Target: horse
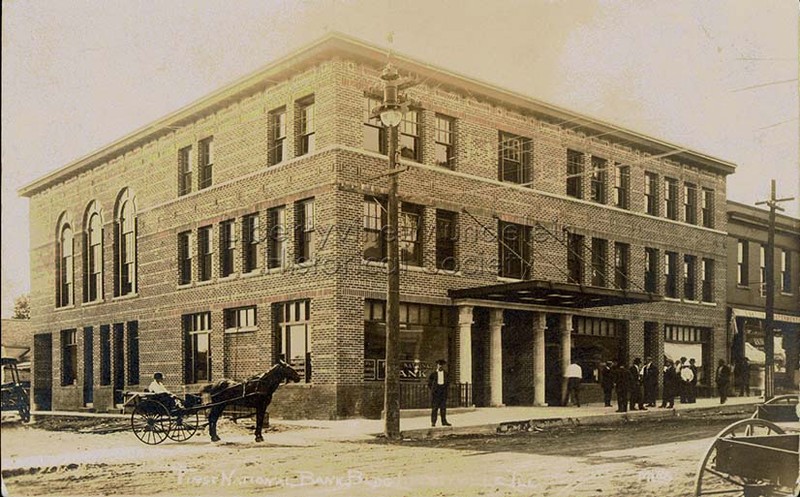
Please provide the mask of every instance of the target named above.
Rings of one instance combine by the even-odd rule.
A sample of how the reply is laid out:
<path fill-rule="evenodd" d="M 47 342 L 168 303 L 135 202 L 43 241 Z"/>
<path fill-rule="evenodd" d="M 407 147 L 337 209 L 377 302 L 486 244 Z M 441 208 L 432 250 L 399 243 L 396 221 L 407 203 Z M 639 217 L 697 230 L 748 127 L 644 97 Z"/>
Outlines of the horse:
<path fill-rule="evenodd" d="M 212 407 L 208 411 L 209 432 L 212 442 L 220 441 L 216 431 L 216 425 L 217 421 L 226 407 L 230 404 L 256 408 L 256 419 L 255 442 L 263 442 L 262 434 L 263 420 L 267 407 L 271 402 L 274 393 L 282 382 L 299 382 L 301 378 L 296 370 L 284 361 L 280 361 L 267 372 L 252 377 L 243 382 L 236 382 L 225 378 L 203 388 L 200 393 L 210 393 Z"/>

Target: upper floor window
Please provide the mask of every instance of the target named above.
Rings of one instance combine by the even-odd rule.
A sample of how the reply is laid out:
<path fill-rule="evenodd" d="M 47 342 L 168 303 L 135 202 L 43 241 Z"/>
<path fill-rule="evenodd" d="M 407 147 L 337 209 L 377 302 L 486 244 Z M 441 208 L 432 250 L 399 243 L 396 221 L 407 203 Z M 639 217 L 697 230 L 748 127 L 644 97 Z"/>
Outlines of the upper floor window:
<path fill-rule="evenodd" d="M 419 112 L 415 110 L 410 110 L 405 112 L 399 128 L 400 135 L 399 140 L 400 152 L 402 157 L 410 159 L 419 162 L 421 161 L 420 133 Z"/>
<path fill-rule="evenodd" d="M 385 229 L 387 222 L 387 213 L 385 200 L 371 197 L 366 197 L 364 201 L 363 208 L 364 247 L 363 256 L 364 260 L 373 261 L 385 261 L 387 248 L 385 236 Z"/>
<path fill-rule="evenodd" d="M 211 380 L 211 350 L 210 346 L 211 322 L 211 312 L 183 315 L 183 324 L 186 342 L 185 352 L 186 350 L 186 383 L 197 383 Z"/>
<path fill-rule="evenodd" d="M 57 246 L 58 257 L 57 270 L 57 293 L 56 306 L 61 307 L 68 306 L 73 304 L 74 263 L 73 259 L 74 247 L 73 231 L 69 224 L 62 223 L 60 227 L 59 235 Z"/>
<path fill-rule="evenodd" d="M 269 116 L 269 142 L 268 140 L 270 165 L 274 165 L 286 160 L 286 156 L 287 152 L 286 147 L 286 110 L 284 106 L 271 112 Z"/>
<path fill-rule="evenodd" d="M 310 329 L 311 325 L 310 314 L 310 300 L 305 300 L 296 301 L 277 304 L 275 310 L 277 321 L 276 339 L 280 353 L 289 364 L 296 369 L 305 382 L 310 382 L 312 373 L 311 364 Z"/>
<path fill-rule="evenodd" d="M 657 216 L 658 214 L 658 177 L 656 173 L 645 172 L 645 189 L 646 213 L 650 215 Z"/>
<path fill-rule="evenodd" d="M 229 332 L 255 329 L 257 326 L 257 310 L 256 306 L 248 306 L 244 307 L 224 310 L 224 321 L 225 331 Z"/>
<path fill-rule="evenodd" d="M 453 212 L 442 210 L 436 210 L 436 266 L 438 269 L 455 270 L 457 266 L 456 255 L 456 242 L 458 239 L 457 214 Z"/>
<path fill-rule="evenodd" d="M 792 265 L 791 252 L 787 250 L 782 250 L 781 255 L 781 291 L 784 293 L 792 293 Z"/>
<path fill-rule="evenodd" d="M 499 132 L 499 180 L 502 181 L 526 185 L 530 184 L 530 159 L 531 139 L 504 132 Z"/>
<path fill-rule="evenodd" d="M 378 116 L 372 116 L 373 109 L 374 110 L 382 105 L 382 101 L 364 96 L 363 103 L 363 148 L 367 150 L 383 154 L 387 154 L 387 139 L 386 130 Z"/>
<path fill-rule="evenodd" d="M 213 137 L 209 137 L 198 142 L 199 156 L 199 189 L 203 189 L 212 186 L 213 168 L 214 159 L 213 154 Z"/>
<path fill-rule="evenodd" d="M 199 228 L 197 237 L 198 245 L 197 256 L 198 254 L 198 281 L 206 281 L 211 279 L 212 275 L 212 260 L 213 254 L 212 231 L 212 227 L 209 226 Z"/>
<path fill-rule="evenodd" d="M 696 185 L 689 183 L 684 183 L 684 219 L 686 223 L 693 224 L 697 224 L 697 190 Z"/>
<path fill-rule="evenodd" d="M 258 269 L 258 248 L 260 240 L 259 227 L 259 218 L 258 214 L 253 214 L 242 217 L 242 273 L 248 273 Z"/>
<path fill-rule="evenodd" d="M 298 104 L 298 150 L 297 155 L 300 156 L 314 152 L 315 148 L 315 107 L 314 96 L 301 100 Z"/>
<path fill-rule="evenodd" d="M 665 196 L 664 200 L 665 214 L 666 218 L 673 220 L 678 220 L 678 181 L 672 178 L 665 178 Z"/>
<path fill-rule="evenodd" d="M 567 241 L 567 268 L 569 281 L 573 283 L 582 284 L 584 275 L 584 260 L 583 256 L 584 250 L 584 236 L 573 233 L 569 233 Z"/>
<path fill-rule="evenodd" d="M 422 266 L 423 262 L 422 255 L 423 214 L 424 210 L 421 206 L 411 204 L 403 203 L 400 215 L 399 224 L 399 248 L 401 261 L 406 264 L 417 266 Z"/>
<path fill-rule="evenodd" d="M 710 189 L 704 188 L 702 190 L 702 208 L 701 212 L 702 220 L 702 226 L 709 228 L 714 228 L 714 191 Z"/>
<path fill-rule="evenodd" d="M 701 271 L 702 281 L 701 298 L 703 302 L 713 302 L 713 292 L 714 270 L 714 261 L 711 259 L 703 258 L 702 261 L 702 273 Z"/>
<path fill-rule="evenodd" d="M 567 170 L 566 191 L 567 195 L 577 198 L 583 198 L 583 186 L 582 188 L 584 172 L 584 153 L 577 151 L 567 149 Z"/>
<path fill-rule="evenodd" d="M 295 263 L 301 263 L 315 259 L 314 258 L 315 208 L 314 199 L 312 198 L 295 203 L 296 232 Z"/>
<path fill-rule="evenodd" d="M 658 260 L 658 249 L 647 247 L 645 249 L 645 291 L 656 294 L 658 286 L 658 269 L 659 265 Z"/>
<path fill-rule="evenodd" d="M 766 247 L 762 244 L 759 251 L 759 263 L 760 269 L 759 273 L 760 277 L 759 281 L 761 288 L 762 294 L 765 295 L 766 269 Z"/>
<path fill-rule="evenodd" d="M 607 240 L 597 238 L 593 238 L 591 251 L 592 253 L 592 285 L 594 286 L 603 287 L 607 285 L 607 274 L 606 265 L 608 248 L 608 244 Z"/>
<path fill-rule="evenodd" d="M 746 240 L 738 240 L 737 247 L 737 281 L 738 285 L 745 286 L 749 285 L 749 242 Z"/>
<path fill-rule="evenodd" d="M 178 238 L 178 256 L 179 284 L 189 284 L 192 280 L 192 232 L 190 231 L 179 233 Z"/>
<path fill-rule="evenodd" d="M 696 298 L 695 286 L 696 276 L 696 256 L 684 255 L 684 290 L 683 295 L 686 300 L 695 300 Z"/>
<path fill-rule="evenodd" d="M 617 164 L 614 169 L 614 188 L 615 196 L 614 200 L 615 206 L 624 209 L 630 209 L 630 167 L 626 165 Z"/>
<path fill-rule="evenodd" d="M 435 142 L 435 160 L 437 166 L 454 169 L 454 132 L 455 122 L 453 118 L 437 114 L 436 117 Z"/>
<path fill-rule="evenodd" d="M 190 145 L 179 150 L 178 154 L 179 170 L 179 195 L 185 195 L 192 192 L 193 178 L 193 151 Z"/>
<path fill-rule="evenodd" d="M 286 220 L 284 205 L 270 209 L 268 212 L 268 258 L 267 267 L 271 269 L 284 267 L 286 263 Z"/>
<path fill-rule="evenodd" d="M 125 190 L 119 199 L 116 219 L 115 240 L 115 295 L 119 296 L 131 294 L 136 292 L 137 269 L 137 223 L 134 200 L 129 196 L 129 192 Z"/>
<path fill-rule="evenodd" d="M 630 246 L 627 244 L 618 242 L 614 244 L 615 254 L 615 276 L 614 274 L 615 287 L 619 289 L 627 289 L 629 280 L 629 258 Z"/>
<path fill-rule="evenodd" d="M 500 268 L 499 269 L 499 276 L 503 277 L 519 279 L 530 279 L 532 275 L 530 252 L 531 228 L 527 226 L 500 221 L 498 239 Z"/>
<path fill-rule="evenodd" d="M 591 188 L 591 200 L 598 203 L 606 203 L 607 162 L 607 160 L 596 156 L 592 156 L 591 161 L 592 165 Z"/>
<path fill-rule="evenodd" d="M 235 269 L 234 266 L 236 242 L 235 226 L 234 219 L 220 223 L 220 277 L 223 278 L 233 274 Z"/>
<path fill-rule="evenodd" d="M 87 214 L 86 229 L 84 236 L 83 267 L 84 267 L 83 294 L 83 302 L 92 302 L 102 298 L 103 290 L 103 234 L 102 221 L 99 213 L 96 209 L 96 204 L 92 203 Z"/>
<path fill-rule="evenodd" d="M 672 298 L 677 298 L 678 296 L 677 278 L 678 274 L 678 254 L 674 252 L 665 252 L 665 296 Z"/>

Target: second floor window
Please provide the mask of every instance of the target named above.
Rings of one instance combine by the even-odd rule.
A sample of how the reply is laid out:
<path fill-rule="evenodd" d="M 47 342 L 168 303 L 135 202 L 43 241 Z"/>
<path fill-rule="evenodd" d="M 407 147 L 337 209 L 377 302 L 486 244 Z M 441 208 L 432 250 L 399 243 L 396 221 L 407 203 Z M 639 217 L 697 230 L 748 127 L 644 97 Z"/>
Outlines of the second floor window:
<path fill-rule="evenodd" d="M 664 269 L 665 279 L 665 296 L 672 298 L 677 298 L 678 296 L 677 280 L 678 272 L 678 254 L 673 252 L 665 252 L 665 265 Z"/>
<path fill-rule="evenodd" d="M 591 189 L 591 200 L 598 203 L 606 203 L 606 197 L 607 165 L 607 160 L 599 157 L 592 156 L 591 160 L 592 164 Z"/>
<path fill-rule="evenodd" d="M 274 165 L 286 160 L 287 156 L 286 143 L 286 109 L 282 108 L 275 110 L 270 113 L 269 120 L 270 131 L 268 144 L 269 150 L 270 164 Z"/>
<path fill-rule="evenodd" d="M 645 247 L 645 291 L 652 293 L 657 293 L 658 286 L 658 269 L 659 265 L 658 260 L 658 250 L 650 247 Z"/>
<path fill-rule="evenodd" d="M 745 240 L 738 240 L 737 247 L 737 283 L 741 286 L 747 286 L 749 283 L 749 243 Z"/>
<path fill-rule="evenodd" d="M 786 250 L 782 250 L 781 255 L 781 291 L 788 294 L 793 293 L 792 286 L 792 265 L 791 252 Z"/>
<path fill-rule="evenodd" d="M 657 216 L 658 214 L 658 178 L 655 173 L 645 172 L 645 189 L 646 213 L 650 215 Z"/>
<path fill-rule="evenodd" d="M 435 160 L 437 166 L 454 169 L 454 119 L 449 117 L 436 114 L 435 144 Z"/>
<path fill-rule="evenodd" d="M 592 285 L 595 286 L 602 287 L 607 286 L 607 273 L 606 266 L 608 246 L 607 240 L 597 238 L 593 238 L 592 241 Z"/>
<path fill-rule="evenodd" d="M 702 190 L 702 208 L 701 212 L 702 220 L 702 226 L 709 228 L 714 228 L 714 191 L 710 189 L 704 188 Z"/>
<path fill-rule="evenodd" d="M 72 305 L 73 301 L 74 263 L 73 258 L 74 244 L 72 228 L 68 225 L 64 225 L 61 229 L 58 246 L 58 264 L 57 273 L 58 277 L 57 286 L 57 307 L 62 307 Z"/>
<path fill-rule="evenodd" d="M 179 171 L 179 195 L 185 195 L 192 192 L 193 178 L 193 159 L 192 146 L 181 148 L 178 153 Z"/>
<path fill-rule="evenodd" d="M 527 185 L 530 181 L 530 153 L 531 143 L 530 139 L 504 132 L 499 132 L 499 172 L 498 176 L 500 181 Z"/>
<path fill-rule="evenodd" d="M 242 217 L 242 273 L 248 273 L 258 269 L 258 248 L 260 240 L 259 227 L 259 219 L 258 214 L 253 214 Z"/>
<path fill-rule="evenodd" d="M 705 302 L 713 302 L 713 292 L 714 270 L 714 260 L 704 258 L 702 261 L 702 270 L 701 274 L 702 278 L 701 301 Z"/>
<path fill-rule="evenodd" d="M 300 263 L 313 260 L 314 258 L 315 209 L 314 198 L 295 203 L 295 210 L 296 228 L 295 262 Z"/>
<path fill-rule="evenodd" d="M 584 275 L 584 236 L 573 233 L 569 233 L 567 241 L 567 268 L 569 281 L 573 283 L 582 284 Z"/>
<path fill-rule="evenodd" d="M 234 262 L 236 242 L 235 225 L 233 220 L 220 223 L 220 277 L 224 278 L 234 273 Z"/>
<path fill-rule="evenodd" d="M 115 275 L 116 289 L 115 294 L 119 296 L 131 294 L 136 291 L 137 267 L 137 223 L 132 199 L 126 199 L 121 204 L 117 221 L 116 232 L 116 259 L 115 263 L 117 271 Z"/>
<path fill-rule="evenodd" d="M 314 152 L 315 148 L 315 105 L 313 97 L 302 100 L 298 105 L 299 120 L 298 125 L 298 156 L 304 155 Z"/>
<path fill-rule="evenodd" d="M 678 181 L 672 178 L 665 178 L 664 182 L 665 188 L 665 192 L 664 205 L 666 218 L 673 220 L 678 220 Z"/>
<path fill-rule="evenodd" d="M 684 219 L 686 223 L 693 224 L 697 224 L 697 190 L 696 185 L 689 183 L 685 183 L 684 188 Z"/>
<path fill-rule="evenodd" d="M 696 256 L 684 255 L 684 299 L 689 300 L 696 300 L 695 282 L 696 280 Z"/>
<path fill-rule="evenodd" d="M 630 166 L 617 164 L 614 169 L 614 200 L 615 206 L 624 209 L 630 209 Z"/>
<path fill-rule="evenodd" d="M 199 164 L 199 183 L 198 188 L 201 189 L 207 188 L 211 186 L 213 181 L 213 165 L 214 161 L 213 146 L 213 137 L 209 137 L 198 142 Z"/>
<path fill-rule="evenodd" d="M 530 279 L 532 275 L 530 252 L 531 228 L 527 226 L 500 221 L 499 224 L 498 243 L 499 247 L 499 276 L 503 277 L 519 279 Z"/>
<path fill-rule="evenodd" d="M 192 280 L 192 232 L 190 231 L 179 233 L 178 238 L 178 258 L 179 284 L 189 284 Z"/>
<path fill-rule="evenodd" d="M 399 128 L 399 144 L 401 156 L 418 162 L 421 161 L 419 112 L 414 110 L 409 110 L 404 116 Z"/>
<path fill-rule="evenodd" d="M 198 240 L 198 248 L 197 252 L 198 256 L 198 281 L 206 281 L 211 279 L 212 275 L 212 260 L 213 254 L 212 231 L 212 226 L 207 226 L 198 229 L 197 242 Z"/>
<path fill-rule="evenodd" d="M 381 122 L 380 117 L 371 115 L 373 111 L 382 105 L 382 101 L 364 96 L 363 103 L 363 140 L 362 145 L 365 150 L 376 152 L 383 154 L 387 154 L 387 143 L 386 130 Z"/>
<path fill-rule="evenodd" d="M 267 267 L 271 269 L 284 267 L 286 263 L 286 218 L 284 205 L 270 209 L 268 212 L 268 258 Z"/>
<path fill-rule="evenodd" d="M 759 282 L 761 287 L 762 295 L 765 295 L 766 270 L 766 248 L 764 245 L 760 245 L 759 257 L 760 267 L 760 272 L 759 270 L 760 277 Z"/>
<path fill-rule="evenodd" d="M 399 248 L 401 261 L 406 264 L 416 266 L 422 266 L 423 262 L 422 256 L 423 210 L 421 206 L 403 203 L 400 215 L 399 224 Z"/>
<path fill-rule="evenodd" d="M 457 214 L 453 212 L 441 210 L 436 210 L 436 266 L 438 269 L 455 270 L 457 266 L 456 255 L 456 242 L 458 238 L 457 221 Z"/>
<path fill-rule="evenodd" d="M 102 298 L 103 264 L 103 232 L 101 219 L 99 214 L 95 212 L 91 214 L 88 222 L 87 231 L 85 235 L 84 254 L 84 302 L 92 302 Z"/>
<path fill-rule="evenodd" d="M 371 197 L 366 197 L 363 206 L 363 218 L 364 242 L 363 259 L 369 261 L 385 261 L 387 248 L 385 236 L 385 228 L 387 224 L 387 213 L 385 200 Z"/>
<path fill-rule="evenodd" d="M 566 195 L 577 198 L 583 198 L 583 187 L 582 187 L 584 172 L 584 153 L 573 150 L 567 150 L 567 166 Z"/>
<path fill-rule="evenodd" d="M 618 242 L 614 244 L 615 254 L 615 276 L 614 274 L 615 287 L 619 289 L 628 289 L 629 253 L 630 249 L 628 244 Z"/>

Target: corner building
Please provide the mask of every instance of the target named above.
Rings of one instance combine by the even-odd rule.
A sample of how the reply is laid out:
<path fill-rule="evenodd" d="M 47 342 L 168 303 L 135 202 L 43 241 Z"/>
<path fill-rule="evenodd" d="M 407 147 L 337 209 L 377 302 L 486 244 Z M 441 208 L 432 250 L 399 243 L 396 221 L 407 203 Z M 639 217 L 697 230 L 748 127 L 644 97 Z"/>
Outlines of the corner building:
<path fill-rule="evenodd" d="M 34 401 L 38 408 L 108 410 L 121 403 L 123 391 L 144 388 L 155 371 L 162 371 L 172 391 L 191 391 L 222 377 L 241 379 L 268 369 L 281 354 L 299 370 L 305 381 L 280 388 L 271 407 L 272 414 L 298 418 L 378 417 L 382 408 L 385 344 L 387 132 L 369 113 L 379 102 L 386 51 L 335 33 L 24 187 L 20 193 L 30 199 L 33 327 L 35 331 Z M 404 92 L 410 108 L 400 126 L 400 202 L 402 407 L 426 406 L 425 376 L 438 358 L 446 359 L 453 378 L 452 405 L 559 405 L 563 364 L 574 358 L 583 366 L 586 395 L 599 397 L 598 366 L 607 360 L 693 356 L 701 366 L 701 385 L 710 385 L 713 361 L 727 355 L 725 299 L 726 250 L 725 179 L 735 165 L 398 55 L 391 62 L 416 84 Z"/>

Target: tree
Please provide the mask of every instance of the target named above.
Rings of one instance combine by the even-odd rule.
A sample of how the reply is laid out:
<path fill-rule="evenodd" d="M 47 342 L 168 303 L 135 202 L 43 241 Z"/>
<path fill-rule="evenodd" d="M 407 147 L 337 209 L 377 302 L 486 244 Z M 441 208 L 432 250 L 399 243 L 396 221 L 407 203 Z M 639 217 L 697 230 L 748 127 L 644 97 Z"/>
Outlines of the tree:
<path fill-rule="evenodd" d="M 12 317 L 15 319 L 30 319 L 30 298 L 29 294 L 24 294 L 17 297 L 14 301 L 14 312 Z"/>

